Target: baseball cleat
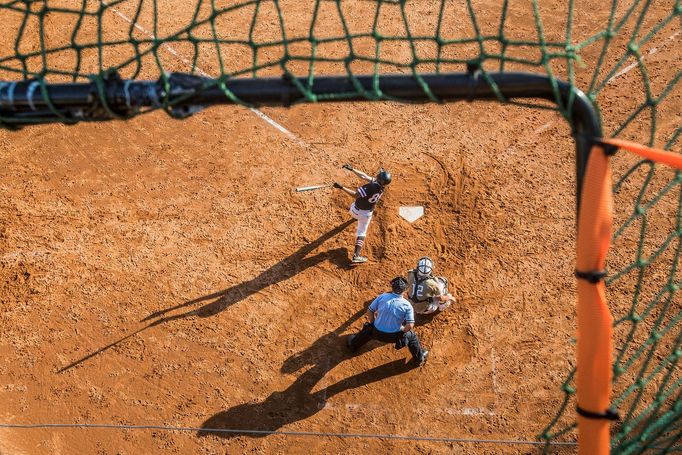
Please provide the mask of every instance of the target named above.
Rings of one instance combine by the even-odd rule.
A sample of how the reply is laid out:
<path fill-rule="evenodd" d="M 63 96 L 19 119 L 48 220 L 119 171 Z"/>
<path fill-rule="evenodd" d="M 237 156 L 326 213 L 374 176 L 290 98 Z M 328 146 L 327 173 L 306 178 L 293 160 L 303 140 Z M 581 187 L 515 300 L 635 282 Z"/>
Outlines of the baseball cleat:
<path fill-rule="evenodd" d="M 421 355 L 419 361 L 419 365 L 420 367 L 424 365 L 428 357 L 429 353 L 429 351 L 428 350 L 424 350 Z"/>
<path fill-rule="evenodd" d="M 353 263 L 364 263 L 368 261 L 367 257 L 362 256 L 358 255 L 354 255 L 351 261 Z"/>

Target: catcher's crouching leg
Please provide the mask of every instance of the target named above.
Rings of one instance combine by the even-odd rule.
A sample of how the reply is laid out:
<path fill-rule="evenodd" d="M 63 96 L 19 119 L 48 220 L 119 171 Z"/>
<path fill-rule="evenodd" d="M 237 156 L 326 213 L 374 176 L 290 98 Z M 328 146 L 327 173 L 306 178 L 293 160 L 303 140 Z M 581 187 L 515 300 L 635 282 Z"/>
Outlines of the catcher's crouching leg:
<path fill-rule="evenodd" d="M 415 313 L 422 315 L 427 315 L 432 313 L 438 310 L 437 304 L 432 303 L 430 301 L 418 302 L 412 304 Z"/>

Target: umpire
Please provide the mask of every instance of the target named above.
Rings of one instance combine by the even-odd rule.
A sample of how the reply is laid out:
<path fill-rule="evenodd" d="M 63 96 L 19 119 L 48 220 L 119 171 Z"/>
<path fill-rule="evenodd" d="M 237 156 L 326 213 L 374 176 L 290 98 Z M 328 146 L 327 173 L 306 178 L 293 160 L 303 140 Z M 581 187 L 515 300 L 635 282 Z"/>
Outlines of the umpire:
<path fill-rule="evenodd" d="M 422 349 L 417 336 L 412 329 L 414 325 L 414 311 L 412 305 L 402 296 L 407 287 L 407 281 L 402 277 L 397 277 L 390 281 L 392 291 L 380 295 L 369 305 L 368 312 L 369 322 L 365 323 L 361 331 L 355 335 L 351 335 L 348 339 L 347 344 L 351 351 L 355 352 L 372 338 L 385 343 L 395 343 L 395 348 L 400 349 L 407 345 L 413 358 L 421 367 L 428 357 L 428 351 Z"/>

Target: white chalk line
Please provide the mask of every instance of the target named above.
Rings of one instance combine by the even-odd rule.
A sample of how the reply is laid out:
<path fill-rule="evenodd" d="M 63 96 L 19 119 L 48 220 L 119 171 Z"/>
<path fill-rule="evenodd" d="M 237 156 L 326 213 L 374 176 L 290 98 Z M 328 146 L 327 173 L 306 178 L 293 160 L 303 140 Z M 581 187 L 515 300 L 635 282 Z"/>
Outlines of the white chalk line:
<path fill-rule="evenodd" d="M 638 66 L 639 62 L 634 62 L 621 70 L 609 79 L 605 84 L 610 84 L 618 78 L 628 73 Z M 554 125 L 555 121 L 552 121 L 547 123 L 536 129 L 532 134 L 537 135 L 547 130 Z M 669 41 L 675 39 L 682 31 L 677 31 L 664 40 L 661 46 L 665 45 Z M 659 47 L 653 47 L 641 58 L 643 59 L 654 54 L 658 52 Z"/>
<path fill-rule="evenodd" d="M 546 123 L 545 124 L 538 128 L 534 131 L 533 132 L 534 135 L 537 135 L 547 130 L 553 126 L 554 122 L 555 121 L 551 121 Z"/>
<path fill-rule="evenodd" d="M 306 149 L 310 147 L 307 143 L 280 124 L 259 110 L 254 108 L 248 108 L 255 114 L 285 135 L 291 140 L 296 143 L 300 146 Z"/>
<path fill-rule="evenodd" d="M 491 365 L 492 377 L 492 381 L 493 391 L 496 398 L 498 394 L 497 373 L 496 366 L 495 353 L 494 348 L 491 348 Z"/>
<path fill-rule="evenodd" d="M 638 66 L 639 62 L 634 62 L 621 70 L 609 79 L 605 84 L 610 84 L 616 79 L 628 73 L 636 67 Z M 550 128 L 554 125 L 555 121 L 551 121 L 546 123 L 533 131 L 532 135 L 538 135 L 542 133 Z M 660 49 L 657 47 L 653 47 L 641 58 L 643 59 L 648 56 L 655 54 Z M 669 41 L 677 37 L 682 31 L 678 31 L 673 34 L 664 40 L 664 42 L 660 45 L 662 46 Z M 511 146 L 506 149 L 504 153 L 507 154 L 515 150 L 515 146 Z"/>
<path fill-rule="evenodd" d="M 638 61 L 629 65 L 610 78 L 607 82 L 608 85 L 617 78 L 628 73 L 638 65 Z M 532 132 L 531 136 L 537 136 L 553 127 L 557 121 L 550 121 L 537 128 Z M 664 42 L 658 47 L 654 47 L 649 50 L 645 56 L 650 56 L 658 52 L 659 48 L 669 41 L 677 37 L 682 31 L 678 31 L 664 40 Z M 517 149 L 517 143 L 506 148 L 499 156 L 502 158 L 507 159 L 515 153 Z M 473 169 L 478 169 L 490 163 L 490 161 L 486 162 L 478 162 L 478 166 L 472 166 Z"/>
<path fill-rule="evenodd" d="M 417 407 L 412 406 L 412 410 L 417 410 L 425 412 L 434 412 L 460 416 L 494 416 L 498 414 L 486 408 L 478 407 L 464 407 L 460 408 L 452 407 L 425 407 L 423 406 Z M 341 409 L 348 411 L 359 410 L 369 410 L 373 412 L 388 412 L 386 408 L 382 406 L 363 403 L 346 403 L 339 405 L 331 404 L 327 402 L 324 406 L 320 407 L 320 409 L 330 410 Z"/>
<path fill-rule="evenodd" d="M 0 256 L 0 262 L 13 261 L 23 258 L 34 257 L 46 256 L 52 254 L 57 254 L 61 251 L 49 250 L 43 250 L 41 251 L 18 251 L 11 253 L 7 253 Z"/>
<path fill-rule="evenodd" d="M 624 68 L 609 79 L 605 84 L 609 84 L 617 78 L 626 74 L 639 65 L 638 61 L 631 64 Z M 678 31 L 673 34 L 664 40 L 664 42 L 660 45 L 662 46 L 669 41 L 673 39 L 679 35 L 682 31 Z M 650 56 L 658 52 L 659 48 L 655 47 L 650 48 L 644 57 L 643 55 L 642 58 L 643 60 L 645 56 Z"/>
<path fill-rule="evenodd" d="M 291 140 L 303 147 L 308 148 L 308 144 L 279 123 L 258 109 L 252 108 L 248 108 L 254 113 L 263 120 L 285 135 Z M 167 43 L 163 43 L 162 46 L 165 50 L 174 56 L 186 65 L 190 67 L 194 67 L 201 76 L 208 77 L 213 77 L 201 68 L 197 66 L 194 66 L 192 62 L 180 54 L 171 46 Z M 152 39 L 156 39 L 156 37 L 149 31 L 115 8 L 111 7 L 109 8 L 118 16 L 125 21 L 129 23 Z"/>

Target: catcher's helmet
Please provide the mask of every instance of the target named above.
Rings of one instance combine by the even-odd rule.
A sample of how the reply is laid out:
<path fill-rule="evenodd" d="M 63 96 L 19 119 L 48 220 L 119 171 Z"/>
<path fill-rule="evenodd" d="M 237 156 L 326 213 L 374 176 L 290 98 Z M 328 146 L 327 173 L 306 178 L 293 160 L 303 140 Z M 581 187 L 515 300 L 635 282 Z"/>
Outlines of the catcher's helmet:
<path fill-rule="evenodd" d="M 391 283 L 392 291 L 396 294 L 402 294 L 407 288 L 407 281 L 402 276 L 398 276 L 391 280 L 390 285 Z"/>
<path fill-rule="evenodd" d="M 431 276 L 433 268 L 433 261 L 429 257 L 423 256 L 425 257 L 420 258 L 417 265 L 417 274 L 421 277 L 426 277 Z"/>
<path fill-rule="evenodd" d="M 381 168 L 376 177 L 377 182 L 381 185 L 385 186 L 391 183 L 392 179 L 391 173 Z"/>

